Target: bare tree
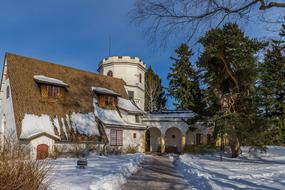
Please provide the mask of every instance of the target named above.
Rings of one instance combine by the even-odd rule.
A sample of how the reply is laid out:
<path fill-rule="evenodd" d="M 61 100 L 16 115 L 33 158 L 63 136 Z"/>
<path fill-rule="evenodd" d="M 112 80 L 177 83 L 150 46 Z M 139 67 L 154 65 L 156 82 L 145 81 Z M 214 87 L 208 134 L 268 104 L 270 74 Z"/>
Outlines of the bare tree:
<path fill-rule="evenodd" d="M 153 71 L 151 67 L 150 66 L 147 70 L 145 77 L 145 110 L 151 112 L 159 111 L 165 109 L 166 98 L 165 98 L 164 94 L 164 90 L 161 83 L 161 80 L 157 74 Z"/>
<path fill-rule="evenodd" d="M 177 33 L 184 35 L 188 41 L 192 40 L 195 37 L 200 37 L 208 28 L 217 27 L 229 21 L 244 21 L 248 22 L 251 18 L 258 16 L 260 18 L 264 18 L 264 14 L 270 9 L 276 8 L 277 9 L 285 9 L 285 4 L 284 0 L 277 0 L 275 1 L 265 0 L 190 0 L 136 0 L 133 10 L 130 12 L 132 20 L 139 23 L 143 23 L 147 25 L 146 29 L 146 33 L 152 42 L 157 38 L 161 38 L 161 42 L 165 42 L 168 38 L 177 38 Z M 279 19 L 281 19 L 285 15 L 280 15 Z M 278 20 L 276 17 L 275 20 Z"/>

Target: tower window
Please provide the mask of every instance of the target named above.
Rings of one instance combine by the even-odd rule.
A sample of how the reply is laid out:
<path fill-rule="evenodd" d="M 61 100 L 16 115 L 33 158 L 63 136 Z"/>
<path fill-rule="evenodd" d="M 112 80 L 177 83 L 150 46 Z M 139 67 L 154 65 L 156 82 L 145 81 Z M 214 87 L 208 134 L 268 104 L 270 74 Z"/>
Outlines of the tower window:
<path fill-rule="evenodd" d="M 6 88 L 6 98 L 7 100 L 10 96 L 10 89 L 8 85 Z"/>
<path fill-rule="evenodd" d="M 139 82 L 142 83 L 142 74 L 140 72 L 139 77 Z"/>
<path fill-rule="evenodd" d="M 111 70 L 107 72 L 107 76 L 113 77 L 113 72 Z"/>

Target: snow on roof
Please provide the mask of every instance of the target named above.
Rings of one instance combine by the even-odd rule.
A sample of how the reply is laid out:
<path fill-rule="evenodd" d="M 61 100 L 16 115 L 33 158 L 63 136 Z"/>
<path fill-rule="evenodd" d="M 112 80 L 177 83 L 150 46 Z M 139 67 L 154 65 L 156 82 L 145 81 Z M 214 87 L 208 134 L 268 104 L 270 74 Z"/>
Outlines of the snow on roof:
<path fill-rule="evenodd" d="M 124 126 L 131 127 L 146 127 L 139 123 L 140 124 L 129 123 L 122 118 L 119 114 L 117 110 L 109 110 L 101 108 L 97 105 L 95 103 L 95 114 L 101 121 L 102 122 L 106 125 Z"/>
<path fill-rule="evenodd" d="M 145 116 L 144 120 L 150 120 L 154 121 L 165 120 L 169 120 L 173 121 L 180 120 L 185 120 L 193 118 L 196 114 L 194 112 L 190 111 L 162 111 L 160 112 L 150 113 Z"/>
<path fill-rule="evenodd" d="M 36 135 L 43 134 L 41 133 L 46 133 L 57 138 L 60 138 L 54 134 L 54 128 L 51 120 L 49 116 L 47 115 L 41 114 L 43 115 L 39 116 L 31 114 L 25 114 L 24 118 L 22 121 L 22 128 L 20 138 L 23 139 L 27 139 L 31 138 Z"/>
<path fill-rule="evenodd" d="M 91 113 L 72 113 L 70 116 L 70 124 L 71 126 L 77 133 L 87 135 L 87 136 L 100 135 L 94 113 L 90 112 Z"/>
<path fill-rule="evenodd" d="M 115 110 L 111 110 L 103 109 L 96 105 L 95 106 L 95 114 L 104 124 L 117 125 L 126 125 L 126 124 L 122 118 L 120 117 L 119 113 Z"/>
<path fill-rule="evenodd" d="M 120 95 L 112 90 L 106 88 L 100 87 L 91 87 L 91 90 L 95 92 L 95 93 L 102 94 L 111 95 L 116 96 L 120 96 Z"/>
<path fill-rule="evenodd" d="M 119 97 L 118 98 L 118 107 L 129 112 L 134 113 L 146 113 L 140 109 L 130 100 Z"/>
<path fill-rule="evenodd" d="M 52 78 L 42 75 L 34 75 L 33 77 L 36 82 L 48 84 L 52 84 L 60 86 L 64 86 L 65 87 L 69 86 L 69 85 L 58 79 Z"/>

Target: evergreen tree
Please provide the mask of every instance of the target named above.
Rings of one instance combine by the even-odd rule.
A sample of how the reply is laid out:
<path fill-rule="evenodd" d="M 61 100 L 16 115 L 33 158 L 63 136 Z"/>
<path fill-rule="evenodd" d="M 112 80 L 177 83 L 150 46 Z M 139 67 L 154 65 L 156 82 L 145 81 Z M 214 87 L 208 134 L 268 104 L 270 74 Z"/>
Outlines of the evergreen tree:
<path fill-rule="evenodd" d="M 264 61 L 260 66 L 260 79 L 258 95 L 259 97 L 259 104 L 262 115 L 266 118 L 270 120 L 272 124 L 270 132 L 271 135 L 269 135 L 271 143 L 276 144 L 285 144 L 285 51 L 282 39 L 279 41 L 272 41 L 270 48 L 266 51 Z M 280 33 L 280 37 L 285 36 L 285 25 L 283 25 L 283 28 Z"/>
<path fill-rule="evenodd" d="M 175 62 L 170 69 L 172 70 L 168 75 L 169 85 L 168 90 L 168 94 L 175 99 L 174 105 L 175 105 L 177 109 L 182 110 L 191 110 L 198 114 L 201 113 L 205 106 L 202 101 L 203 97 L 201 89 L 200 89 L 198 72 L 192 67 L 190 60 L 191 55 L 192 57 L 192 52 L 186 44 L 181 44 L 179 48 L 176 50 L 177 58 L 172 58 Z"/>
<path fill-rule="evenodd" d="M 152 70 L 151 65 L 147 70 L 145 74 L 145 111 L 149 112 L 153 112 L 163 110 L 165 109 L 166 103 L 167 100 L 165 96 L 165 92 L 162 86 L 161 81 L 161 80 L 157 74 Z"/>
<path fill-rule="evenodd" d="M 229 143 L 233 157 L 237 157 L 240 153 L 240 145 L 250 137 L 249 131 L 257 128 L 250 127 L 256 125 L 257 121 L 257 107 L 254 100 L 255 89 L 255 85 L 257 77 L 257 67 L 255 53 L 264 46 L 264 45 L 256 40 L 248 39 L 236 24 L 229 23 L 220 29 L 213 29 L 207 32 L 205 36 L 201 40 L 201 42 L 204 47 L 204 51 L 200 57 L 197 65 L 203 70 L 205 80 L 212 93 L 211 97 L 215 98 L 217 105 L 219 105 L 219 110 L 213 117 L 216 123 L 219 128 L 224 128 L 229 137 Z"/>

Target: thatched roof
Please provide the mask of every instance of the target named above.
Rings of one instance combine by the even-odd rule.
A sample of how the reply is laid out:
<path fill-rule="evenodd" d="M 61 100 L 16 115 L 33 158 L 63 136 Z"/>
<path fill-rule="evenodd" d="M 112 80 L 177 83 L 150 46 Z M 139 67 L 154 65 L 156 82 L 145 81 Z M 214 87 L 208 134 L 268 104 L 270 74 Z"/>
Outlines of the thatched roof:
<path fill-rule="evenodd" d="M 124 87 L 125 82 L 121 79 L 118 79 L 72 68 L 39 60 L 13 54 L 7 53 L 5 59 L 7 62 L 7 70 L 10 82 L 13 105 L 18 137 L 21 133 L 21 123 L 26 113 L 29 114 L 39 115 L 44 114 L 53 118 L 57 117 L 65 119 L 73 113 L 86 113 L 93 112 L 93 98 L 91 88 L 92 87 L 96 86 L 110 89 L 117 93 L 122 97 L 127 98 L 126 91 Z M 66 91 L 64 99 L 60 100 L 51 99 L 42 97 L 40 93 L 40 88 L 33 78 L 36 75 L 42 75 L 60 80 L 69 85 L 66 89 Z M 75 131 L 69 131 L 70 139 L 74 140 L 78 140 L 78 135 L 73 132 Z M 88 140 L 84 136 L 80 135 L 79 140 Z M 61 125 L 65 124 L 69 121 L 62 120 Z M 99 129 L 102 137 L 103 130 Z"/>

